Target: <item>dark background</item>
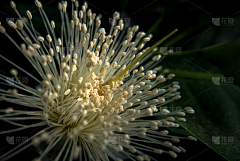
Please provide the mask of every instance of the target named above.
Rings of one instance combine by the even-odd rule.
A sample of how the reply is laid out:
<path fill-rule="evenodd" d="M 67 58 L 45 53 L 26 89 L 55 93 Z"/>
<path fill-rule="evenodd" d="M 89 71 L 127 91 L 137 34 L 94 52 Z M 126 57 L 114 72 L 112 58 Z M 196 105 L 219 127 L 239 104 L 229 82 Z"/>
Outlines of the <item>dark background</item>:
<path fill-rule="evenodd" d="M 193 0 L 189 1 L 181 0 L 165 0 L 139 1 L 135 0 L 123 1 L 118 1 L 103 0 L 99 1 L 88 1 L 89 8 L 98 15 L 100 12 L 102 15 L 102 26 L 108 31 L 110 27 L 109 19 L 115 11 L 121 12 L 121 17 L 130 19 L 131 25 L 140 25 L 139 31 L 147 31 L 163 16 L 162 23 L 152 32 L 153 36 L 152 40 L 148 43 L 149 47 L 176 28 L 180 31 L 168 40 L 170 41 L 182 33 L 186 33 L 185 36 L 174 44 L 175 47 L 181 47 L 182 51 L 197 49 L 212 45 L 229 41 L 240 36 L 240 1 L 235 0 L 229 1 L 207 1 Z M 187 100 L 191 95 L 195 96 L 209 87 L 213 88 L 206 93 L 189 102 L 188 106 L 192 106 L 196 103 L 207 110 L 213 106 L 221 106 L 221 101 L 225 96 L 218 96 L 223 94 L 230 95 L 232 92 L 232 101 L 239 105 L 239 92 L 230 87 L 223 87 L 227 89 L 220 90 L 220 92 L 217 96 L 216 92 L 220 89 L 213 85 L 211 81 L 203 81 L 187 78 L 188 79 L 180 78 L 192 93 L 187 93 L 186 89 L 182 89 L 183 102 Z M 203 69 L 212 73 L 222 74 L 222 71 L 217 67 L 215 63 L 207 60 L 201 57 L 190 57 L 188 60 L 194 63 L 194 65 L 184 60 L 182 57 L 178 58 L 168 57 L 161 63 L 170 69 L 197 72 L 204 72 Z M 188 161 L 201 160 L 210 160 L 210 157 L 216 160 L 223 160 L 225 159 L 215 152 L 206 145 L 200 141 L 194 142 L 186 140 L 182 140 L 179 144 L 187 150 L 186 154 L 180 153 L 177 160 L 184 160 Z M 4 35 L 0 35 L 1 54 L 33 74 L 37 74 L 32 67 L 22 55 Z M 25 12 L 27 9 L 33 12 L 33 23 L 36 24 L 35 27 L 43 36 L 47 34 L 39 20 L 39 14 L 33 2 L 25 1 L 16 1 L 18 10 L 22 15 L 26 16 Z M 3 1 L 0 7 L 0 15 L 1 22 L 6 28 L 8 32 L 19 44 L 23 42 L 16 35 L 15 31 L 8 26 L 6 22 L 6 18 L 17 18 L 17 15 L 12 10 L 8 1 Z M 41 1 L 50 20 L 54 20 L 56 22 L 60 22 L 60 15 L 57 6 L 57 0 L 51 1 Z M 212 22 L 212 18 L 234 18 L 234 26 L 215 26 Z M 27 160 L 31 160 L 33 156 L 38 156 L 37 152 L 29 148 L 10 160 L 22 159 Z M 1 135 L 1 147 L 6 147 L 0 151 L 0 155 L 11 149 L 11 145 L 7 144 L 5 137 L 13 135 L 11 134 Z M 0 67 L 1 73 L 10 76 L 9 72 L 12 66 L 4 62 L 4 60 L 0 60 Z M 29 134 L 33 129 L 13 134 L 14 136 L 31 136 Z M 173 160 L 169 155 L 160 155 L 156 160 L 166 159 Z M 34 80 L 28 78 L 28 85 L 33 87 L 37 85 Z M 10 129 L 11 126 L 3 127 L 9 124 L 2 123 L 1 130 Z M 10 104 L 3 104 L 1 101 L 1 108 L 5 108 Z M 19 72 L 19 75 L 27 76 L 23 73 Z M 80 7 L 84 1 L 79 1 Z M 231 64 L 224 64 L 227 66 L 231 66 Z M 210 113 L 209 117 L 213 116 Z M 71 8 L 69 4 L 68 9 Z M 200 69 L 196 65 L 201 67 Z"/>

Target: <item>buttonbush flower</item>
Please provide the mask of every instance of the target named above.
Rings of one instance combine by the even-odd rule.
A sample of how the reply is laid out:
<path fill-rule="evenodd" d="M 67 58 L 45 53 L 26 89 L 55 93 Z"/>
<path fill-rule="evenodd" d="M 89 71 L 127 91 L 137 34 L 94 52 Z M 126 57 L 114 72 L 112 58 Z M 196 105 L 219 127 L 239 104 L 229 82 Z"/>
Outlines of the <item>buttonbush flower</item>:
<path fill-rule="evenodd" d="M 19 127 L 14 129 L 0 132 L 0 135 L 34 127 L 44 128 L 29 138 L 30 142 L 26 141 L 18 145 L 0 157 L 2 161 L 6 160 L 32 145 L 39 149 L 41 155 L 35 160 L 41 160 L 46 156 L 51 157 L 54 161 L 63 160 L 100 160 L 107 161 L 111 158 L 116 161 L 124 160 L 115 154 L 120 153 L 132 160 L 144 161 L 155 160 L 150 153 L 167 153 L 176 158 L 178 153 L 187 151 L 181 146 L 174 146 L 174 142 L 179 142 L 179 139 L 197 140 L 193 136 L 183 137 L 168 135 L 167 127 L 179 127 L 178 121 L 185 121 L 185 113 L 195 113 L 191 106 L 174 112 L 162 107 L 169 103 L 181 98 L 180 93 L 176 90 L 180 89 L 179 82 L 171 81 L 175 74 L 169 74 L 157 64 L 162 60 L 162 55 L 155 55 L 147 62 L 152 55 L 158 50 L 157 46 L 173 34 L 175 30 L 151 47 L 145 47 L 146 43 L 152 38 L 151 34 L 146 36 L 145 32 L 138 32 L 140 26 L 126 27 L 118 12 L 114 12 L 110 32 L 101 27 L 101 17 L 93 13 L 86 2 L 80 7 L 78 1 L 72 0 L 72 12 L 69 17 L 66 10 L 69 5 L 66 1 L 59 2 L 58 7 L 61 17 L 61 34 L 59 39 L 55 34 L 55 22 L 48 19 L 40 1 L 35 0 L 47 32 L 47 36 L 43 36 L 35 30 L 31 12 L 27 11 L 28 19 L 22 17 L 17 10 L 15 2 L 11 1 L 11 6 L 19 17 L 16 22 L 8 21 L 9 26 L 14 29 L 24 42 L 20 45 L 11 38 L 4 27 L 0 24 L 0 32 L 10 39 L 41 76 L 41 81 L 2 55 L 0 57 L 15 66 L 10 72 L 16 80 L 9 84 L 12 88 L 8 90 L 0 89 L 1 100 L 33 108 L 32 111 L 17 110 L 11 107 L 1 111 L 0 119 Z M 24 84 L 19 79 L 17 70 L 21 70 L 40 84 L 40 88 L 35 89 Z M 19 120 L 39 120 L 39 122 L 29 125 L 19 124 Z M 153 116 L 168 116 L 159 120 L 149 120 Z M 1 74 L 0 79 L 8 83 L 7 77 Z M 59 149 L 56 155 L 52 154 L 55 148 Z M 29 92 L 29 95 L 21 94 L 21 91 Z M 62 145 L 57 147 L 62 140 Z M 167 51 L 164 55 L 172 51 Z M 157 146 L 149 146 L 155 144 Z"/>

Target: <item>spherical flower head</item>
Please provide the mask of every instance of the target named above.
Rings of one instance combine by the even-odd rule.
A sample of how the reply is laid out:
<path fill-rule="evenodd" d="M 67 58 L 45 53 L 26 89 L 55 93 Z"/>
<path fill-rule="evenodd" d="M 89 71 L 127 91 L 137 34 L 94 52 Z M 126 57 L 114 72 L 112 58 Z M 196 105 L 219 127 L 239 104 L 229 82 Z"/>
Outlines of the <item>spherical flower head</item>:
<path fill-rule="evenodd" d="M 27 106 L 38 110 L 28 111 L 16 110 L 12 107 L 0 112 L 5 112 L 0 119 L 21 127 L 11 130 L 0 132 L 0 134 L 8 133 L 33 127 L 42 127 L 42 130 L 38 132 L 28 139 L 30 143 L 24 142 L 0 157 L 1 160 L 6 160 L 27 147 L 32 145 L 41 151 L 40 156 L 34 160 L 42 160 L 46 155 L 55 160 L 74 160 L 78 158 L 88 160 L 108 160 L 109 157 L 117 161 L 123 160 L 115 154 L 120 153 L 126 157 L 135 160 L 150 160 L 151 155 L 145 152 L 161 154 L 165 152 L 176 159 L 178 153 L 187 151 L 182 147 L 177 147 L 172 144 L 182 139 L 197 140 L 191 136 L 186 138 L 169 135 L 165 127 L 179 127 L 178 121 L 186 121 L 184 117 L 186 112 L 191 114 L 195 111 L 190 107 L 176 111 L 170 111 L 162 106 L 181 98 L 179 91 L 180 87 L 179 82 L 170 82 L 176 76 L 169 73 L 160 66 L 155 67 L 163 58 L 159 55 L 154 55 L 149 61 L 150 57 L 158 51 L 157 46 L 178 30 L 175 30 L 151 47 L 144 48 L 147 42 L 152 38 L 151 34 L 146 36 L 145 32 L 138 32 L 140 26 L 126 27 L 118 12 L 114 12 L 110 32 L 101 27 L 101 16 L 96 16 L 88 6 L 86 1 L 80 8 L 78 1 L 72 0 L 72 12 L 68 18 L 67 9 L 69 5 L 67 1 L 58 2 L 62 22 L 60 39 L 55 34 L 55 22 L 49 20 L 40 1 L 35 0 L 35 4 L 39 9 L 48 34 L 45 38 L 36 31 L 32 22 L 33 17 L 30 11 L 27 10 L 28 20 L 22 18 L 17 9 L 17 5 L 11 0 L 11 5 L 19 17 L 16 23 L 9 21 L 8 25 L 17 32 L 24 42 L 19 46 L 7 33 L 5 28 L 0 24 L 0 32 L 7 36 L 29 61 L 43 79 L 41 81 L 3 56 L 1 57 L 16 67 L 10 71 L 16 80 L 10 84 L 14 89 L 0 90 L 1 100 Z M 40 88 L 34 89 L 23 84 L 18 78 L 18 69 L 24 72 L 40 84 Z M 39 122 L 27 126 L 16 122 L 23 120 L 39 120 Z M 144 119 L 144 117 L 157 116 L 165 116 L 169 115 L 166 119 L 154 120 Z M 148 143 L 164 146 L 165 149 L 158 149 Z M 28 92 L 29 95 L 20 94 L 22 90 Z M 2 75 L 0 79 L 5 81 L 7 77 Z M 57 154 L 53 154 L 53 149 L 58 149 Z M 22 114 L 28 115 L 26 116 L 13 117 Z M 26 146 L 16 150 L 25 144 Z"/>

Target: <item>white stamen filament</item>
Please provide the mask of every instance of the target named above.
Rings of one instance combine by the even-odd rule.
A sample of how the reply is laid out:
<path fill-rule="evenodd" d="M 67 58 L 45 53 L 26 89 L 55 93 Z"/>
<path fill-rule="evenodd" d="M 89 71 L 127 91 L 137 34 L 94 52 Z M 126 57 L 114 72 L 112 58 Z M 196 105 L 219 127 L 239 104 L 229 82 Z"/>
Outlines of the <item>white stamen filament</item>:
<path fill-rule="evenodd" d="M 17 79 L 11 83 L 4 75 L 0 74 L 0 80 L 8 83 L 0 83 L 17 89 L 7 90 L 0 89 L 0 101 L 4 100 L 16 104 L 36 108 L 38 111 L 23 111 L 10 108 L 0 111 L 5 114 L 0 115 L 0 119 L 20 128 L 0 132 L 2 134 L 23 130 L 32 127 L 49 126 L 28 139 L 33 141 L 20 149 L 26 142 L 19 145 L 0 157 L 4 161 L 28 147 L 32 145 L 38 147 L 42 141 L 48 141 L 48 146 L 42 150 L 39 160 L 51 151 L 60 140 L 65 140 L 54 161 L 60 160 L 63 156 L 63 160 L 72 160 L 80 157 L 80 160 L 103 160 L 108 161 L 110 156 L 113 160 L 119 161 L 123 160 L 117 157 L 107 148 L 113 148 L 116 152 L 121 152 L 133 160 L 149 160 L 153 158 L 141 151 L 153 152 L 158 154 L 167 153 L 175 158 L 179 152 L 186 152 L 184 148 L 174 146 L 172 142 L 179 142 L 179 139 L 197 140 L 193 136 L 186 137 L 168 135 L 168 131 L 163 130 L 167 127 L 178 127 L 177 121 L 186 121 L 184 117 L 186 113 L 194 114 L 194 110 L 190 107 L 172 112 L 167 109 L 160 110 L 164 105 L 181 98 L 179 90 L 180 86 L 178 82 L 170 82 L 176 74 L 169 74 L 160 67 L 153 68 L 164 58 L 156 54 L 148 63 L 144 64 L 157 50 L 157 46 L 173 34 L 175 30 L 151 47 L 144 48 L 147 42 L 152 38 L 151 34 L 146 37 L 144 32 L 138 32 L 139 26 L 126 28 L 117 11 L 113 15 L 113 21 L 117 23 L 112 25 L 107 36 L 104 28 L 100 28 L 101 22 L 101 16 L 96 17 L 95 13 L 88 9 L 88 5 L 85 1 L 80 11 L 78 1 L 72 0 L 72 5 L 68 5 L 66 1 L 59 2 L 58 6 L 61 18 L 61 35 L 59 39 L 55 34 L 55 22 L 49 20 L 40 1 L 35 0 L 48 35 L 43 38 L 35 29 L 32 22 L 33 17 L 30 11 L 26 11 L 30 22 L 25 22 L 17 10 L 16 4 L 11 0 L 11 6 L 20 18 L 16 24 L 11 21 L 7 22 L 17 33 L 25 43 L 19 46 L 7 33 L 5 28 L 0 24 L 0 32 L 10 39 L 29 61 L 40 75 L 42 80 L 38 79 L 0 54 L 0 57 L 16 67 L 9 72 Z M 36 90 L 23 84 L 18 78 L 18 72 L 18 68 L 43 86 Z M 165 116 L 169 115 L 166 119 L 154 120 L 145 120 L 140 118 L 151 116 Z M 28 125 L 18 123 L 19 120 L 40 120 L 39 123 Z M 157 149 L 148 145 L 148 143 L 160 145 L 169 150 Z M 124 140 L 113 143 L 111 139 L 122 136 Z M 72 14 L 68 18 L 67 7 L 72 6 Z M 28 92 L 31 96 L 18 93 L 18 90 Z M 160 83 L 166 83 L 160 88 L 156 88 Z M 142 38 L 142 44 L 137 45 Z M 29 116 L 20 116 L 24 114 Z"/>

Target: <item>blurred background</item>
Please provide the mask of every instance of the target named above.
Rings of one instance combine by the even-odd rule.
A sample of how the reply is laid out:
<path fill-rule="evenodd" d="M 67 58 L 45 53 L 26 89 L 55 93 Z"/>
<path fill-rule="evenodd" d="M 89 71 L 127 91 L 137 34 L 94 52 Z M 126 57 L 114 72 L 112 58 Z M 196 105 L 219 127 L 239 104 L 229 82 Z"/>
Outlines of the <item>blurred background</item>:
<path fill-rule="evenodd" d="M 176 101 L 167 107 L 173 110 L 189 106 L 194 108 L 196 112 L 194 115 L 187 114 L 187 123 L 181 123 L 182 127 L 178 130 L 174 129 L 168 129 L 173 133 L 178 133 L 182 136 L 194 135 L 198 138 L 197 142 L 186 140 L 181 140 L 178 144 L 184 147 L 188 151 L 184 154 L 181 152 L 176 160 L 184 160 L 188 161 L 201 160 L 210 160 L 210 157 L 216 160 L 240 160 L 240 144 L 239 140 L 240 130 L 240 86 L 240 55 L 240 42 L 238 38 L 240 35 L 240 1 L 234 0 L 223 1 L 185 0 L 157 0 L 145 1 L 129 0 L 115 1 L 107 0 L 95 1 L 89 0 L 88 4 L 94 14 L 102 14 L 101 26 L 110 31 L 112 14 L 116 11 L 120 12 L 125 24 L 135 25 L 139 25 L 139 31 L 144 31 L 148 34 L 153 34 L 153 38 L 146 45 L 151 46 L 176 28 L 179 31 L 162 44 L 160 48 L 166 47 L 175 51 L 169 55 L 159 64 L 172 73 L 176 74 L 175 80 L 180 82 L 182 99 Z M 1 54 L 34 75 L 38 78 L 37 73 L 30 64 L 4 35 L 0 35 Z M 31 10 L 33 17 L 33 23 L 35 27 L 43 36 L 47 34 L 43 24 L 38 10 L 33 1 L 20 0 L 16 1 L 18 10 L 21 15 L 26 17 L 26 10 Z M 13 29 L 8 26 L 6 21 L 10 19 L 16 21 L 18 18 L 8 1 L 3 1 L 0 7 L 0 21 L 6 28 L 8 33 L 21 45 L 22 42 Z M 54 20 L 56 24 L 56 33 L 60 36 L 60 16 L 56 0 L 50 1 L 41 1 L 48 16 L 49 20 Z M 0 154 L 3 154 L 15 146 L 8 143 L 6 139 L 14 135 L 14 137 L 30 137 L 36 129 L 31 129 L 26 131 L 10 134 L 1 135 L 1 141 Z M 27 148 L 24 152 L 12 158 L 11 160 L 21 159 L 23 156 L 26 161 L 38 156 L 37 151 L 33 148 Z M 9 71 L 13 66 L 0 59 L 0 73 L 11 77 Z M 34 81 L 23 73 L 19 71 L 19 77 L 28 85 L 34 87 L 38 85 Z M 168 155 L 158 155 L 157 160 L 167 159 L 175 160 Z M 13 127 L 1 122 L 2 125 L 0 130 L 4 131 Z M 12 105 L 6 104 L 1 102 L 1 107 L 5 108 Z M 79 1 L 80 7 L 84 1 Z M 68 10 L 70 16 L 70 4 Z"/>

